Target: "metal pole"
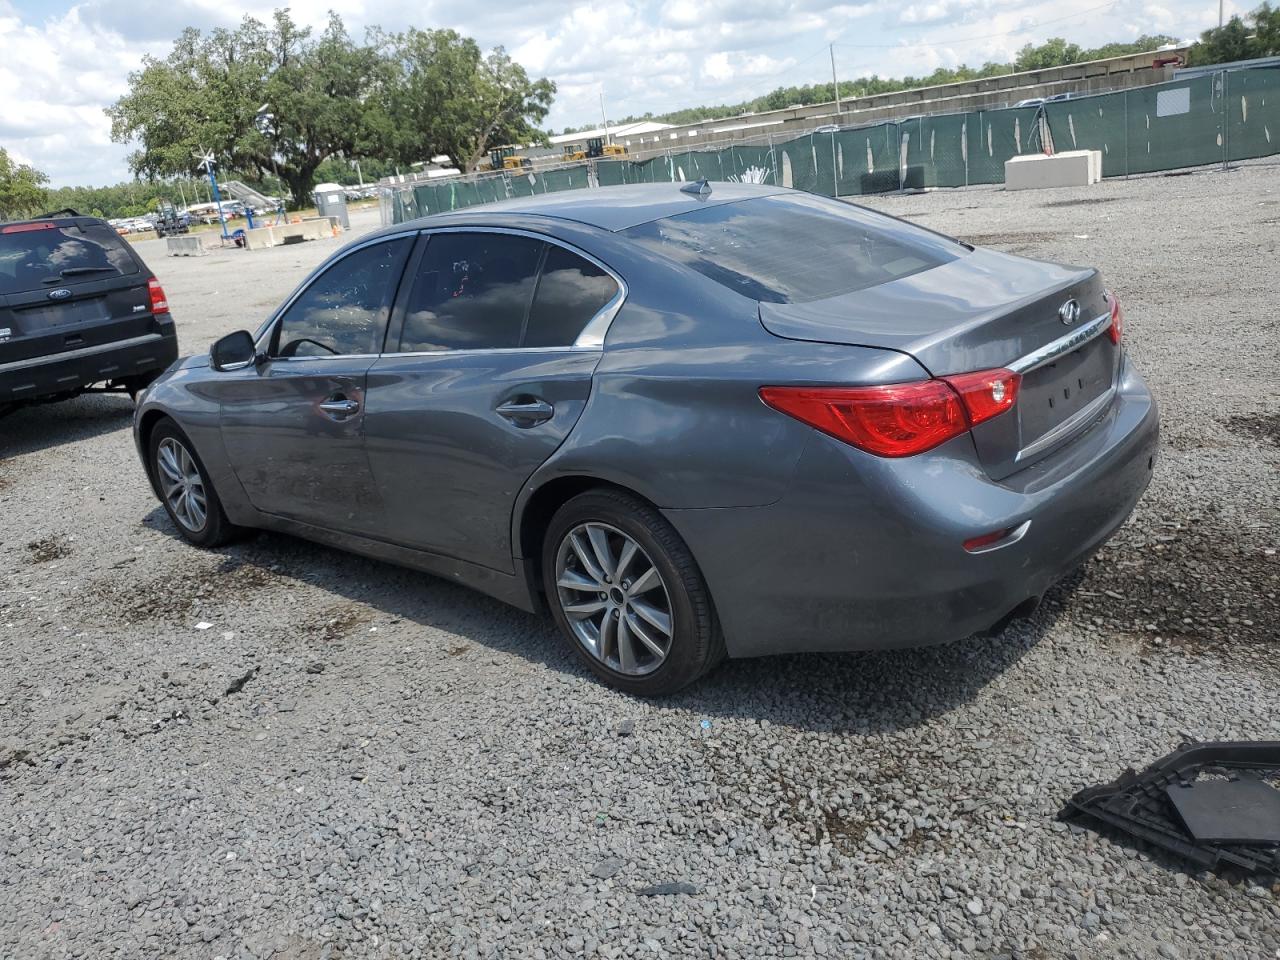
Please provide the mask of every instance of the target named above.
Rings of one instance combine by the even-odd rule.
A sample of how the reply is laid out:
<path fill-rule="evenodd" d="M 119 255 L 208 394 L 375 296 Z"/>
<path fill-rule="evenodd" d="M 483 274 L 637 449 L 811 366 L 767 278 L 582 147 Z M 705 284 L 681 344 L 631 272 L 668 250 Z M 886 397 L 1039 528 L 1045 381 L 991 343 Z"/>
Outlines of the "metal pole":
<path fill-rule="evenodd" d="M 1221 29 L 1224 24 L 1224 0 L 1219 0 L 1219 19 L 1218 28 Z"/>
<path fill-rule="evenodd" d="M 599 96 L 602 115 L 603 127 L 606 144 L 611 144 L 611 139 L 603 95 L 603 88 L 601 84 L 599 91 Z"/>
<path fill-rule="evenodd" d="M 896 138 L 896 151 L 895 162 L 897 166 L 899 183 L 898 191 L 901 195 L 904 185 L 904 163 L 902 133 L 902 126 L 900 122 L 895 122 Z"/>
<path fill-rule="evenodd" d="M 228 239 L 229 237 L 221 205 L 221 200 L 219 191 L 214 172 L 214 166 L 211 162 L 208 166 L 208 170 L 213 199 L 217 209 L 221 233 L 224 240 Z"/>
<path fill-rule="evenodd" d="M 831 150 L 833 169 L 833 197 L 839 198 L 839 170 L 837 160 L 837 151 L 834 133 L 830 133 L 831 141 Z"/>
<path fill-rule="evenodd" d="M 359 185 L 362 189 L 364 186 L 362 173 L 359 160 L 353 160 L 359 181 Z"/>
<path fill-rule="evenodd" d="M 1125 179 L 1127 180 L 1130 175 L 1130 146 L 1129 115 L 1128 102 L 1132 91 L 1126 90 L 1124 94 L 1124 122 L 1125 136 L 1124 140 L 1125 146 Z"/>
<path fill-rule="evenodd" d="M 1229 171 L 1229 137 L 1230 115 L 1230 101 L 1227 88 L 1228 79 L 1228 72 L 1224 69 L 1221 73 L 1221 97 L 1220 102 L 1221 106 L 1220 113 L 1223 134 L 1222 138 L 1223 152 L 1222 166 L 1224 172 Z"/>
<path fill-rule="evenodd" d="M 834 45 L 832 42 L 829 46 L 833 80 L 833 88 L 837 115 L 841 114 L 841 106 L 834 54 Z"/>

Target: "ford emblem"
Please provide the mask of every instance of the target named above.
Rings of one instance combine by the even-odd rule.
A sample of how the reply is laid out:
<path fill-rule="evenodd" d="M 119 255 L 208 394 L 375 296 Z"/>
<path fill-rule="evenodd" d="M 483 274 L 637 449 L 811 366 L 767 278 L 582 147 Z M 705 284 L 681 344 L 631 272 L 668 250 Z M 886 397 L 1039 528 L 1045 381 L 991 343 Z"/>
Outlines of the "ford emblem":
<path fill-rule="evenodd" d="M 1080 306 L 1077 300 L 1073 299 L 1069 299 L 1061 305 L 1058 311 L 1058 315 L 1062 323 L 1066 325 L 1072 325 L 1079 319 L 1080 313 Z"/>
<path fill-rule="evenodd" d="M 49 291 L 47 295 L 50 300 L 63 300 L 69 298 L 72 294 L 72 290 L 65 288 L 60 288 Z"/>

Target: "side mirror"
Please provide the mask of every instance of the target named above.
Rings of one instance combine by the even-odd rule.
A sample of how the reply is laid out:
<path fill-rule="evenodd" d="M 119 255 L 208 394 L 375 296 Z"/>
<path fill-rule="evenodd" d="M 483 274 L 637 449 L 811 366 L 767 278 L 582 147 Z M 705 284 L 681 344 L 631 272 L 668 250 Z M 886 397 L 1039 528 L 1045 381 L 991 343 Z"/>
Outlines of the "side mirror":
<path fill-rule="evenodd" d="M 225 371 L 241 369 L 253 363 L 256 357 L 256 346 L 252 335 L 246 331 L 240 330 L 222 337 L 213 344 L 210 351 L 212 368 L 219 371 Z"/>

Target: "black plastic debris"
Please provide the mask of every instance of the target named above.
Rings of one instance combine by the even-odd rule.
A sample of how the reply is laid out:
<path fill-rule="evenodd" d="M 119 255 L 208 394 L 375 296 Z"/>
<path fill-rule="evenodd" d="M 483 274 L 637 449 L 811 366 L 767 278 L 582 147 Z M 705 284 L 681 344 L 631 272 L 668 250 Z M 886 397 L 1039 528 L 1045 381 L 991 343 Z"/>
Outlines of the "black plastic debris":
<path fill-rule="evenodd" d="M 1112 783 L 1088 788 L 1073 796 L 1058 816 L 1063 820 L 1106 825 L 1161 847 L 1205 869 L 1231 864 L 1251 872 L 1280 873 L 1280 766 L 1280 741 L 1186 743 L 1139 774 L 1130 769 Z"/>

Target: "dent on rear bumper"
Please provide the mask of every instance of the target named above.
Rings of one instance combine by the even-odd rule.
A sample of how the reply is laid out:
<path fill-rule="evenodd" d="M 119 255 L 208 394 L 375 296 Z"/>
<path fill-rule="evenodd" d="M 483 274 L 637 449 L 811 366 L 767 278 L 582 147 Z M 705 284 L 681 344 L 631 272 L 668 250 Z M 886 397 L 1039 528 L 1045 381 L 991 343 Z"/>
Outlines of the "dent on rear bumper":
<path fill-rule="evenodd" d="M 1150 480 L 1158 439 L 1158 414 L 1154 400 L 1134 369 L 1125 367 L 1115 402 L 1101 419 L 1055 455 L 1001 482 L 992 481 L 977 464 L 971 439 L 966 435 L 921 456 L 902 460 L 879 459 L 816 433 L 804 452 L 786 497 L 763 507 L 663 511 L 689 545 L 707 580 L 733 657 L 790 652 L 876 649 L 924 645 L 959 639 L 991 625 L 1028 598 L 1037 597 L 1096 550 L 1128 517 Z M 1022 540 L 990 553 L 968 554 L 961 545 L 971 537 L 1027 522 L 1032 523 Z"/>

